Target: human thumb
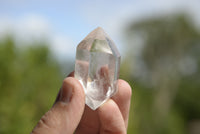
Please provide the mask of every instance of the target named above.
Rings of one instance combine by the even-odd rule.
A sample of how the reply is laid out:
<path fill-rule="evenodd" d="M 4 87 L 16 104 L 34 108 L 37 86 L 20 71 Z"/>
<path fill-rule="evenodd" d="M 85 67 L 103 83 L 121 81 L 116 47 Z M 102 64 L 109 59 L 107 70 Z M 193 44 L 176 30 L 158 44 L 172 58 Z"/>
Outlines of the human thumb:
<path fill-rule="evenodd" d="M 42 117 L 32 132 L 32 134 L 73 134 L 81 119 L 81 117 L 83 113 L 85 105 L 85 97 L 83 89 L 79 81 L 72 77 L 67 77 L 63 82 L 63 84 L 55 103 L 51 109 Z"/>

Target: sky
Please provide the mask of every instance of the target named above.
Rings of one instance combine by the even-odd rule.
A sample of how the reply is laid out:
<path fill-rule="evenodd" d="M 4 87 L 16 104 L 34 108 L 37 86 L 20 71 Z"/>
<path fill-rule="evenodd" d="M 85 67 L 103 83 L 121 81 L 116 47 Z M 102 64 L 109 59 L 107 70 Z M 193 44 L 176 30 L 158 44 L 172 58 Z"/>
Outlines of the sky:
<path fill-rule="evenodd" d="M 81 40 L 94 29 L 99 26 L 103 28 L 106 32 L 114 41 L 116 45 L 121 53 L 123 60 L 123 55 L 125 55 L 124 46 L 125 42 L 124 35 L 124 30 L 129 24 L 148 17 L 155 17 L 159 15 L 163 15 L 170 14 L 178 12 L 185 12 L 194 18 L 195 22 L 200 22 L 200 1 L 198 0 L 126 0 L 57 0 L 0 0 L 0 38 L 4 37 L 9 30 L 14 34 L 16 41 L 21 42 L 19 41 L 29 42 L 33 39 L 39 40 L 43 38 L 48 38 L 50 47 L 54 54 L 60 59 L 64 60 L 68 58 L 75 60 L 76 47 Z"/>

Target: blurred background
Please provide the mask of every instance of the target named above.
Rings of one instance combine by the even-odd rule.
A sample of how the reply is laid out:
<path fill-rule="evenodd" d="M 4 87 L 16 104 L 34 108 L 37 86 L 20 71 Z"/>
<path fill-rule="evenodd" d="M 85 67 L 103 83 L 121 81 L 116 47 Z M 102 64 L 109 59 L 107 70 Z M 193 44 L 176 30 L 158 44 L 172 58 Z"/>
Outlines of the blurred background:
<path fill-rule="evenodd" d="M 140 0 L 125 0 L 121 1 L 113 0 L 95 0 L 91 1 L 87 0 L 82 1 L 72 0 L 45 0 L 41 1 L 37 0 L 0 0 L 0 134 L 23 134 L 30 133 L 40 118 L 52 105 L 64 78 L 74 69 L 75 54 L 77 44 L 91 31 L 99 26 L 103 27 L 114 41 L 121 52 L 122 60 L 120 74 L 120 78 L 128 81 L 132 88 L 133 92 L 130 114 L 128 133 L 131 134 L 200 134 L 200 27 L 200 0 L 150 0 L 144 1 Z"/>

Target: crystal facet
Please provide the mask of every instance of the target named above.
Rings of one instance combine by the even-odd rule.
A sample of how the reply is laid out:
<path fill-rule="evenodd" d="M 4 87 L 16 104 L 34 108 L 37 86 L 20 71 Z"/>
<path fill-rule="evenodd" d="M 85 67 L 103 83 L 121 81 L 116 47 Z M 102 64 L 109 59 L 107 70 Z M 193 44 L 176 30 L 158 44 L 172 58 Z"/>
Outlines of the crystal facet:
<path fill-rule="evenodd" d="M 120 61 L 120 54 L 117 49 L 114 43 L 104 31 L 102 28 L 98 27 L 93 31 L 82 41 L 81 41 L 77 47 L 76 55 L 75 72 L 75 77 L 79 80 L 83 87 L 85 92 L 86 98 L 86 103 L 90 108 L 94 110 L 96 109 L 114 94 L 117 90 L 117 81 L 119 73 Z"/>

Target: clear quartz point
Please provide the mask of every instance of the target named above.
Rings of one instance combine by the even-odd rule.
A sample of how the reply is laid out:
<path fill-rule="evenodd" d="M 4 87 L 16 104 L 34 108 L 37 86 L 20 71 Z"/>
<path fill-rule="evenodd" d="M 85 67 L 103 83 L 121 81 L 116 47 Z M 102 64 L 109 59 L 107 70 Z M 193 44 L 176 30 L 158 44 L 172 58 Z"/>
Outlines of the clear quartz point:
<path fill-rule="evenodd" d="M 102 28 L 99 27 L 94 30 L 86 37 L 81 41 L 77 47 L 76 55 L 75 70 L 75 78 L 79 80 L 83 87 L 85 92 L 86 98 L 86 103 L 90 108 L 94 110 L 96 109 L 114 94 L 117 90 L 117 80 L 119 75 L 120 61 L 120 54 L 117 49 L 115 45 L 108 35 L 106 34 Z"/>

